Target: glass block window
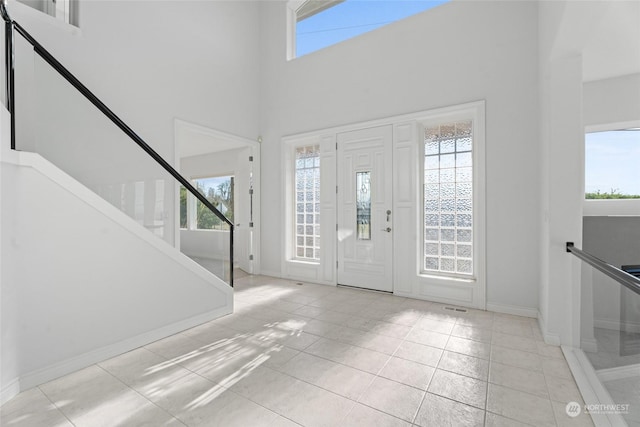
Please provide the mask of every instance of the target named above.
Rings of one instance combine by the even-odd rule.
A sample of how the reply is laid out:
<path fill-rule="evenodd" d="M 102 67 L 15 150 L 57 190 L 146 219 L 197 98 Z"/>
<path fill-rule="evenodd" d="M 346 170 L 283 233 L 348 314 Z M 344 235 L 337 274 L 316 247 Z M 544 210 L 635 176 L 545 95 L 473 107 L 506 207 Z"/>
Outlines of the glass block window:
<path fill-rule="evenodd" d="M 319 261 L 320 239 L 320 154 L 318 145 L 295 147 L 295 236 L 294 255 L 296 259 Z"/>
<path fill-rule="evenodd" d="M 424 141 L 425 156 L 424 163 L 424 271 L 468 275 L 473 274 L 473 171 L 472 154 L 473 138 L 471 121 L 447 123 L 426 127 Z"/>

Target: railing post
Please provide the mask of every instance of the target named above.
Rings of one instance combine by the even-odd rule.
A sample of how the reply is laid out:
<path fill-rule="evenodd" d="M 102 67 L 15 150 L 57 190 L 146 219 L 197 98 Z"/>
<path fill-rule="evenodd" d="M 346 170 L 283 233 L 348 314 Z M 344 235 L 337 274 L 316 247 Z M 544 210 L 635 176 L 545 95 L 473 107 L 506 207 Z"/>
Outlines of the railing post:
<path fill-rule="evenodd" d="M 6 107 L 10 114 L 11 126 L 11 149 L 15 151 L 15 106 L 14 83 L 14 51 L 13 22 L 8 14 L 7 7 L 7 0 L 2 0 L 0 4 L 0 12 L 5 23 L 5 73 L 6 81 L 5 83 Z"/>
<path fill-rule="evenodd" d="M 230 286 L 233 287 L 234 285 L 233 281 L 234 279 L 234 256 L 233 252 L 234 246 L 234 226 L 232 223 L 230 226 L 229 224 L 230 230 Z"/>

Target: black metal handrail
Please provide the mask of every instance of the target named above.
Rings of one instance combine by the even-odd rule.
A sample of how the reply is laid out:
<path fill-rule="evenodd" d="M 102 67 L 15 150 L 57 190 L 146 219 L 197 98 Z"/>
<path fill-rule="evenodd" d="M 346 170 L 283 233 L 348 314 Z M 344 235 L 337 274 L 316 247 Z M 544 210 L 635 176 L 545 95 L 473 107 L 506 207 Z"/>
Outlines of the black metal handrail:
<path fill-rule="evenodd" d="M 575 247 L 573 242 L 566 242 L 566 250 L 585 262 L 621 284 L 637 294 L 640 294 L 640 278 L 639 278 L 608 263 L 580 249 Z"/>
<path fill-rule="evenodd" d="M 11 149 L 15 150 L 15 112 L 14 47 L 13 28 L 33 47 L 35 52 L 55 70 L 140 147 L 166 171 L 221 220 L 229 226 L 230 236 L 230 284 L 233 288 L 233 244 L 234 224 L 211 203 L 203 194 L 198 191 L 178 172 L 95 95 L 83 84 L 18 23 L 11 18 L 6 7 L 6 0 L 1 0 L 0 5 L 0 14 L 5 22 L 5 54 L 6 84 L 6 96 L 7 108 L 11 116 Z"/>

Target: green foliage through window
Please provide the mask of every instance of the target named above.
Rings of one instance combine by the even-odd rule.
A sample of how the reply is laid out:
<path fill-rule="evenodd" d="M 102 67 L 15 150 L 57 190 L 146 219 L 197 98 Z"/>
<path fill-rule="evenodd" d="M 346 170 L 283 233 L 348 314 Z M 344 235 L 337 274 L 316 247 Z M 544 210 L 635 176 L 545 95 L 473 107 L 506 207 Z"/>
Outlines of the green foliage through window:
<path fill-rule="evenodd" d="M 234 219 L 234 176 L 225 176 L 223 177 L 214 177 L 197 179 L 193 180 L 194 187 L 215 207 L 232 223 Z M 226 223 L 200 201 L 194 198 L 194 202 L 188 203 L 192 196 L 188 196 L 185 188 L 181 188 L 180 197 L 180 220 L 181 228 L 189 228 L 203 230 L 228 230 Z M 195 219 L 195 224 L 189 226 L 189 222 L 190 217 Z M 189 213 L 192 208 L 189 207 L 195 207 L 195 215 L 191 216 Z"/>
<path fill-rule="evenodd" d="M 180 189 L 180 228 L 186 229 L 188 224 L 187 217 L 187 191 L 185 187 L 181 186 Z"/>
<path fill-rule="evenodd" d="M 584 195 L 586 199 L 640 199 L 640 195 L 624 194 L 620 193 L 618 189 L 611 189 L 610 192 L 601 192 L 600 190 L 596 190 L 596 192 L 588 192 Z"/>

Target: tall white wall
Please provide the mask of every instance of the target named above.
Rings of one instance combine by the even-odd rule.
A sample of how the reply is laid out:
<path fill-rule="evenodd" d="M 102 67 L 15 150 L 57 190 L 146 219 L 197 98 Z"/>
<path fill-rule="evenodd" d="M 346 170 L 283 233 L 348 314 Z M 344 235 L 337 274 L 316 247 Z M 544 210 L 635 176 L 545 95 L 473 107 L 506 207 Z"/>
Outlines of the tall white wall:
<path fill-rule="evenodd" d="M 488 304 L 537 309 L 539 273 L 539 230 L 538 211 L 540 170 L 535 166 L 539 163 L 537 89 L 537 6 L 535 2 L 459 2 L 455 1 L 287 63 L 286 50 L 285 2 L 262 2 L 261 7 L 261 117 L 263 173 L 263 218 L 280 218 L 282 214 L 281 138 L 286 135 L 479 100 L 486 100 L 487 212 L 487 280 Z M 283 230 L 279 220 L 267 220 L 263 231 L 262 262 L 263 272 L 279 273 L 283 251 Z"/>
<path fill-rule="evenodd" d="M 167 160 L 174 162 L 174 119 L 179 118 L 211 128 L 254 139 L 258 132 L 258 79 L 259 63 L 258 36 L 259 20 L 257 3 L 250 1 L 130 1 L 93 0 L 79 2 L 79 29 L 69 26 L 17 2 L 10 2 L 9 8 L 13 19 L 20 23 L 89 88 Z"/>

